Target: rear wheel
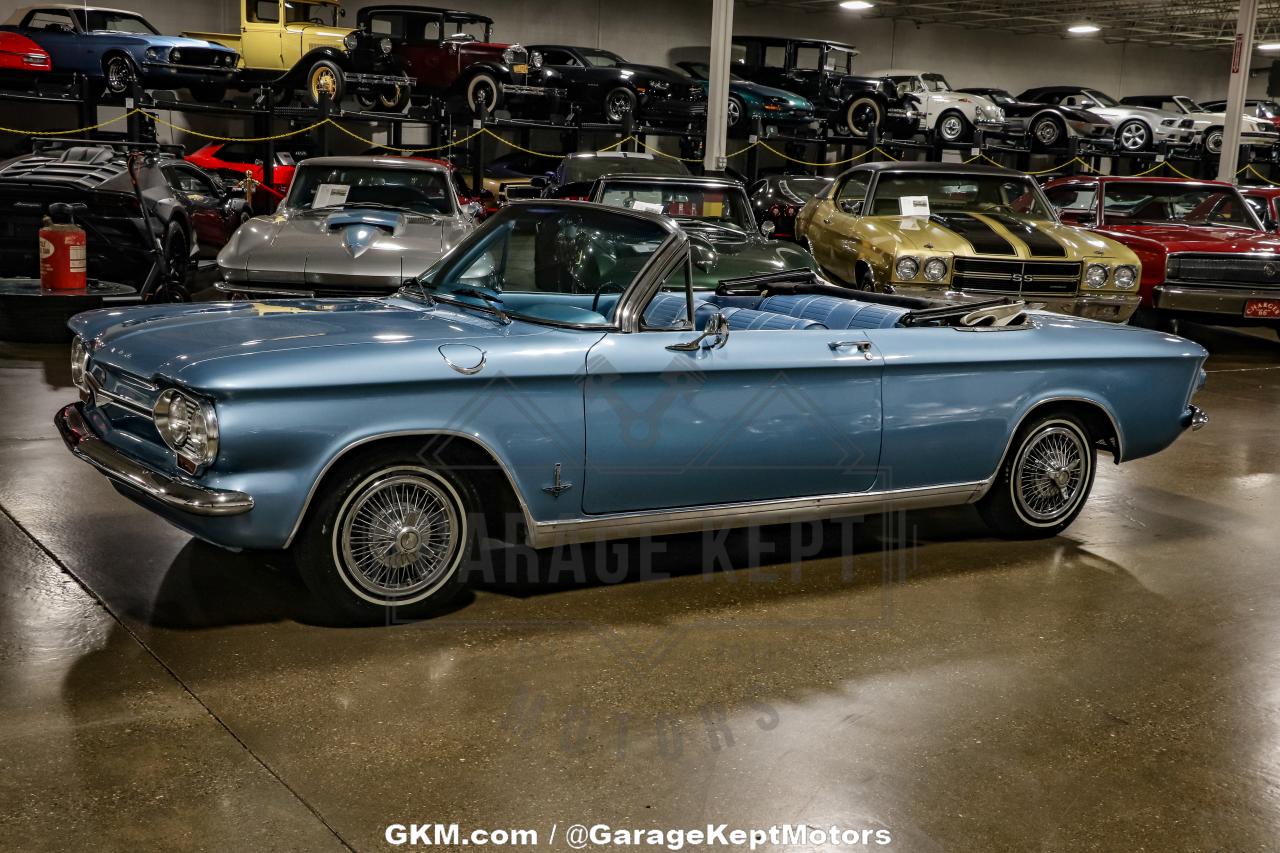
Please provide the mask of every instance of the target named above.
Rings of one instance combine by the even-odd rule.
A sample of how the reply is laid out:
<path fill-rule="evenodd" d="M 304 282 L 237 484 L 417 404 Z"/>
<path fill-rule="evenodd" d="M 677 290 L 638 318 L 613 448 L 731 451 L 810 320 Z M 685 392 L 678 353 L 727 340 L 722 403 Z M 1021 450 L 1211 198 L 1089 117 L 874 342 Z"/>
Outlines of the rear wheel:
<path fill-rule="evenodd" d="M 611 91 L 605 98 L 603 109 L 606 120 L 612 123 L 622 123 L 628 114 L 635 115 L 638 102 L 635 94 L 626 88 L 620 87 Z"/>
<path fill-rule="evenodd" d="M 461 591 L 463 583 L 462 565 L 475 549 L 465 485 L 410 454 L 385 452 L 362 455 L 344 466 L 312 510 L 293 549 L 300 573 L 308 588 L 343 620 L 360 623 L 424 617 L 437 612 Z"/>
<path fill-rule="evenodd" d="M 1035 539 L 1055 536 L 1071 524 L 1079 514 L 1092 488 L 1095 471 L 1096 452 L 1088 428 L 1072 414 L 1057 412 L 1034 417 L 1020 428 L 1009 448 L 990 490 L 977 504 L 978 511 L 995 533 L 1010 539 Z"/>
<path fill-rule="evenodd" d="M 1123 151 L 1131 153 L 1147 150 L 1151 143 L 1151 133 L 1149 129 L 1142 121 L 1131 120 L 1120 125 L 1116 132 L 1116 140 Z"/>
<path fill-rule="evenodd" d="M 470 80 L 465 91 L 466 104 L 469 111 L 473 116 L 479 116 L 481 112 L 481 103 L 487 105 L 488 114 L 492 115 L 499 105 L 501 92 L 499 83 L 493 75 L 488 73 L 480 73 Z"/>
<path fill-rule="evenodd" d="M 1204 146 L 1207 152 L 1211 154 L 1221 154 L 1224 144 L 1224 130 L 1220 127 L 1212 127 L 1205 132 L 1204 141 Z"/>
<path fill-rule="evenodd" d="M 185 230 L 177 223 L 172 223 L 167 230 L 163 246 L 165 259 L 166 271 L 150 298 L 150 302 L 175 303 L 190 302 L 192 297 L 189 279 L 191 266 L 190 243 Z"/>
<path fill-rule="evenodd" d="M 743 102 L 737 96 L 730 96 L 727 105 L 727 126 L 730 131 L 737 131 L 740 127 L 744 125 L 746 117 L 746 110 Z"/>

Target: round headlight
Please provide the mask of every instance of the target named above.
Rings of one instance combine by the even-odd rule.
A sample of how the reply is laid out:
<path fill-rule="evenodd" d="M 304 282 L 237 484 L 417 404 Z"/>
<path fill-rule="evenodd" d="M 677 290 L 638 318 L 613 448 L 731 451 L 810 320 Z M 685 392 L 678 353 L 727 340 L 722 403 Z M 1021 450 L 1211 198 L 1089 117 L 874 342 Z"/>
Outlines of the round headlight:
<path fill-rule="evenodd" d="M 926 279 L 932 282 L 936 282 L 941 280 L 946 276 L 948 267 L 947 262 L 941 258 L 929 258 L 924 265 L 924 275 Z"/>
<path fill-rule="evenodd" d="M 385 37 L 379 40 L 379 48 L 382 54 L 387 55 L 391 53 L 393 45 L 391 39 Z"/>
<path fill-rule="evenodd" d="M 79 390 L 90 391 L 87 378 L 88 374 L 89 351 L 82 338 L 76 337 L 73 341 L 71 347 L 71 360 L 70 369 L 72 382 Z"/>
<path fill-rule="evenodd" d="M 212 405 L 194 399 L 174 389 L 169 389 L 162 393 L 152 409 L 156 428 L 164 442 L 175 452 L 179 464 L 184 470 L 193 471 L 203 465 L 210 463 L 216 458 L 218 446 L 218 433 L 216 417 Z"/>
<path fill-rule="evenodd" d="M 1092 288 L 1100 288 L 1105 286 L 1110 272 L 1105 264 L 1089 264 L 1086 269 L 1085 280 L 1086 284 Z"/>
<path fill-rule="evenodd" d="M 357 33 L 353 31 L 348 33 L 343 39 L 343 46 L 349 51 L 353 51 L 357 49 L 359 42 L 359 37 Z"/>
<path fill-rule="evenodd" d="M 150 47 L 145 50 L 145 55 L 148 60 L 154 61 L 160 59 L 160 51 L 156 48 Z"/>
<path fill-rule="evenodd" d="M 539 51 L 533 51 L 530 56 L 530 63 L 533 68 L 537 69 L 542 67 L 544 60 L 542 53 Z"/>
<path fill-rule="evenodd" d="M 895 269 L 897 276 L 900 280 L 910 280 L 915 278 L 919 271 L 919 261 L 914 257 L 907 256 L 899 258 L 896 263 Z"/>
<path fill-rule="evenodd" d="M 176 63 L 180 61 L 182 57 L 181 50 L 176 48 L 170 51 L 169 57 L 170 61 Z"/>
<path fill-rule="evenodd" d="M 1123 289 L 1127 289 L 1131 288 L 1135 285 L 1137 278 L 1137 271 L 1135 267 L 1128 265 L 1123 265 L 1116 268 L 1114 274 L 1114 282 L 1116 287 Z"/>

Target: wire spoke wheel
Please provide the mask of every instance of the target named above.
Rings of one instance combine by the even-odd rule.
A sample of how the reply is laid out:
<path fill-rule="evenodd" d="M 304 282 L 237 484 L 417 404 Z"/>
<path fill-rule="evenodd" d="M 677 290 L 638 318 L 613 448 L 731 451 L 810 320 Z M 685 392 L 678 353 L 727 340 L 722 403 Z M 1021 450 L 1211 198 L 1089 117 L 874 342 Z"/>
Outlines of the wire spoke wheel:
<path fill-rule="evenodd" d="M 353 592 L 374 603 L 406 603 L 426 596 L 452 573 L 459 560 L 466 525 L 456 493 L 446 483 L 423 469 L 403 469 L 376 474 L 351 493 L 339 514 L 334 533 L 335 558 Z"/>
<path fill-rule="evenodd" d="M 126 92 L 131 86 L 133 79 L 133 73 L 130 63 L 125 57 L 115 56 L 108 60 L 105 70 L 106 84 L 110 91 L 117 94 Z"/>
<path fill-rule="evenodd" d="M 1014 497 L 1023 513 L 1036 523 L 1053 523 L 1069 514 L 1080 500 L 1088 474 L 1088 449 L 1078 432 L 1061 425 L 1048 426 L 1031 436 L 1024 445 L 1015 464 L 1013 483 Z"/>

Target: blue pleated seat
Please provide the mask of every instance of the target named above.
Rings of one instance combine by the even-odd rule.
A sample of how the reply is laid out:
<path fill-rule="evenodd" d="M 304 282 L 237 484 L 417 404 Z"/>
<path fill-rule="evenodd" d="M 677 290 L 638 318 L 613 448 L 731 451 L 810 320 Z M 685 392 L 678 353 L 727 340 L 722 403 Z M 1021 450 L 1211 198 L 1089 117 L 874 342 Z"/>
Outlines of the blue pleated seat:
<path fill-rule="evenodd" d="M 766 298 L 759 306 L 761 310 L 814 321 L 830 329 L 874 329 L 894 327 L 908 311 L 904 308 L 820 295 L 779 295 Z"/>

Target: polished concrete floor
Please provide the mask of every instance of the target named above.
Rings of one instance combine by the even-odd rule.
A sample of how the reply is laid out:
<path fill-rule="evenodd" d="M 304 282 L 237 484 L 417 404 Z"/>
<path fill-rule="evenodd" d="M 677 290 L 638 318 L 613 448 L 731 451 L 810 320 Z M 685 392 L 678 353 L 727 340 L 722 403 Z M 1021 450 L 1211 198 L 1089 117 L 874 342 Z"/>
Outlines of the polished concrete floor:
<path fill-rule="evenodd" d="M 582 823 L 664 828 L 790 824 L 890 830 L 898 851 L 1248 851 L 1280 849 L 1280 345 L 1272 336 L 1191 329 L 1215 353 L 1201 402 L 1214 422 L 1159 456 L 1120 467 L 1103 465 L 1091 504 L 1064 537 L 1014 544 L 987 538 L 968 509 L 872 518 L 859 525 L 827 525 L 802 542 L 776 529 L 730 536 L 713 572 L 704 571 L 700 539 L 672 538 L 657 559 L 638 546 L 544 558 L 477 584 L 457 609 L 431 622 L 356 630 L 326 625 L 287 566 L 200 545 L 116 496 L 103 479 L 69 457 L 49 426 L 53 411 L 74 397 L 61 348 L 0 346 L 0 850 L 383 850 L 387 823 L 459 822 L 463 827 L 539 829 Z"/>

